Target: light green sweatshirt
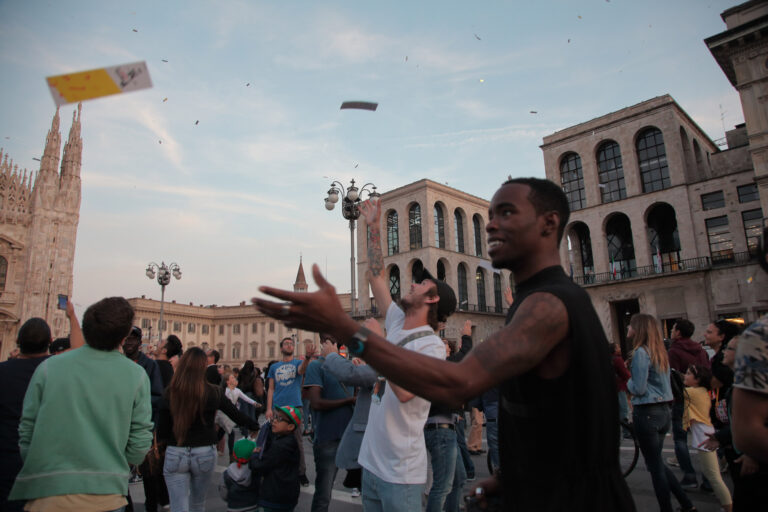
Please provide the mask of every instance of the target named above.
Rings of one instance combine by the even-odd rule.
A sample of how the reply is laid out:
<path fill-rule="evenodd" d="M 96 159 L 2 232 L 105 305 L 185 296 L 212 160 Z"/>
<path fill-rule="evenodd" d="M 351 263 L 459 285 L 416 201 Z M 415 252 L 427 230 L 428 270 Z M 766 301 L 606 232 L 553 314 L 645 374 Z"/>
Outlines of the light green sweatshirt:
<path fill-rule="evenodd" d="M 117 351 L 102 351 L 86 346 L 49 358 L 36 369 L 26 393 L 19 428 L 21 455 L 24 463 L 8 499 L 29 499 L 75 493 L 127 495 L 130 464 L 139 464 L 152 445 L 150 386 L 148 376 L 143 368 Z"/>

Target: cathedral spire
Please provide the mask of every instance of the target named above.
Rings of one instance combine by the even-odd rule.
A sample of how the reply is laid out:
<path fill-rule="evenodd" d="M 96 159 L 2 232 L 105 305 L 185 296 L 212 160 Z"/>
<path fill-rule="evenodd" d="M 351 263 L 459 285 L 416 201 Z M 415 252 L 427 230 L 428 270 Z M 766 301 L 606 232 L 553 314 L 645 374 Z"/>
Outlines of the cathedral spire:
<path fill-rule="evenodd" d="M 296 280 L 294 284 L 294 292 L 306 292 L 308 289 L 308 285 L 305 276 L 303 266 L 302 258 L 300 255 L 300 263 L 298 269 Z"/>
<path fill-rule="evenodd" d="M 73 119 L 68 138 L 64 148 L 63 163 L 62 161 L 61 174 L 62 176 L 66 175 L 79 176 L 82 153 L 82 140 L 80 136 L 81 130 L 81 115 L 82 103 L 79 103 L 76 111 L 73 111 Z"/>
<path fill-rule="evenodd" d="M 60 123 L 59 108 L 57 107 L 52 123 L 51 127 L 46 138 L 46 143 L 41 161 L 40 168 L 41 173 L 49 171 L 56 173 L 58 168 L 61 145 Z"/>

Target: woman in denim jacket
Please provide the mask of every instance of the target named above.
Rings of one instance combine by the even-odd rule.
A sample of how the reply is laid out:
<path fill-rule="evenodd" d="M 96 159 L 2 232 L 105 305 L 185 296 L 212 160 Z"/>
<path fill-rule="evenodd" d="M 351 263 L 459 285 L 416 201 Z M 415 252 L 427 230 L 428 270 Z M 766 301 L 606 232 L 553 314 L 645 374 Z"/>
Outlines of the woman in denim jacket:
<path fill-rule="evenodd" d="M 674 494 L 683 511 L 695 511 L 696 509 L 669 468 L 664 463 L 662 456 L 662 448 L 665 437 L 671 426 L 671 417 L 670 404 L 673 398 L 670 381 L 670 369 L 667 355 L 658 323 L 652 316 L 645 314 L 636 314 L 631 319 L 626 337 L 634 343 L 630 369 L 631 377 L 627 384 L 628 391 L 632 396 L 634 429 L 639 446 L 651 476 L 656 497 L 662 512 L 672 512 L 670 493 Z"/>

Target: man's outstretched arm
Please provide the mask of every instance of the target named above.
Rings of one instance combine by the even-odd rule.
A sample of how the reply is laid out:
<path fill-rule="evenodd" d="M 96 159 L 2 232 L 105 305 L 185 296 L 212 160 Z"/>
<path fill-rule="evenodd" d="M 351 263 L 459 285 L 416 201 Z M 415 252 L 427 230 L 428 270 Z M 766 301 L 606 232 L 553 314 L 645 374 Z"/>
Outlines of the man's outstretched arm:
<path fill-rule="evenodd" d="M 396 346 L 375 334 L 369 335 L 362 358 L 394 383 L 428 400 L 451 404 L 459 404 L 515 375 L 519 375 L 539 365 L 552 350 L 568 336 L 568 316 L 564 305 L 558 298 L 546 293 L 536 293 L 528 297 L 521 303 L 513 321 L 474 349 L 458 364 L 415 353 Z M 281 304 L 261 299 L 253 299 L 260 311 L 285 322 L 287 326 L 316 331 L 331 332 L 338 340 L 349 340 L 360 327 L 344 312 L 334 289 L 322 276 L 318 267 L 313 265 L 313 275 L 320 290 L 312 293 L 298 293 L 266 287 L 259 288 L 264 293 L 292 303 L 286 312 Z"/>

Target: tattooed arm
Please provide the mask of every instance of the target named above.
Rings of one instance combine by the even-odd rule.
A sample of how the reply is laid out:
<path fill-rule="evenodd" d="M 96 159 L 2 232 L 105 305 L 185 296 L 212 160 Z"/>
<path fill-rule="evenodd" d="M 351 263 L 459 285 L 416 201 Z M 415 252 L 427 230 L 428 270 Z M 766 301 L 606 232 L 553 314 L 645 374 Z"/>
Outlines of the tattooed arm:
<path fill-rule="evenodd" d="M 380 217 L 381 217 L 380 202 L 378 199 L 369 199 L 362 204 L 360 208 L 363 215 L 365 216 L 367 225 L 369 229 L 367 248 L 369 268 L 368 277 L 371 289 L 377 306 L 380 312 L 386 313 L 392 300 L 388 284 L 388 280 L 384 266 L 381 242 Z"/>

